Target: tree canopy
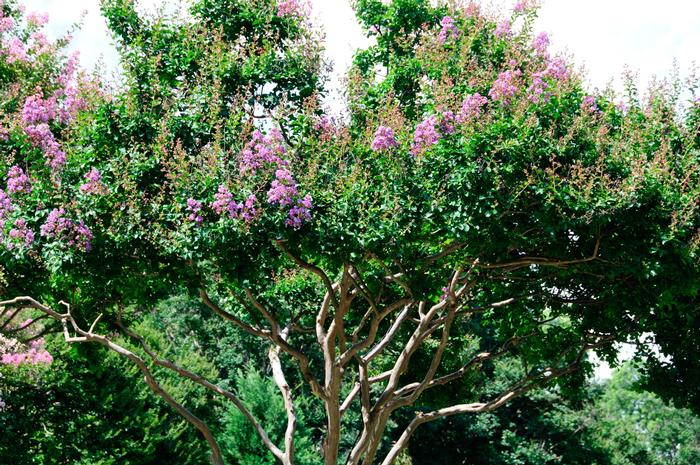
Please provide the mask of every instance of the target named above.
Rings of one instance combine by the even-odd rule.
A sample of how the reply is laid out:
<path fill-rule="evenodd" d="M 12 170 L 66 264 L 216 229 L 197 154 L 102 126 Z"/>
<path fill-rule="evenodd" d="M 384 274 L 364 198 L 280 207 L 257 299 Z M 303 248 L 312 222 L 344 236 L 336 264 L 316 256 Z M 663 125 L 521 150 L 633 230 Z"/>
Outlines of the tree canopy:
<path fill-rule="evenodd" d="M 295 464 L 301 391 L 324 408 L 326 428 L 320 451 L 325 464 L 394 464 L 418 426 L 458 414 L 490 412 L 543 385 L 575 390 L 591 369 L 585 354 L 592 349 L 612 360 L 616 342 L 654 341 L 637 351 L 647 377 L 662 393 L 698 409 L 700 193 L 700 105 L 678 81 L 654 85 L 642 96 L 628 79 L 625 94 L 587 89 L 580 71 L 565 57 L 550 53 L 547 34 L 533 34 L 535 2 L 519 2 L 507 16 L 482 10 L 476 3 L 449 2 L 434 6 L 426 0 L 354 1 L 359 22 L 377 43 L 357 53 L 346 84 L 348 118 L 334 117 L 322 108 L 324 65 L 320 35 L 297 0 L 193 0 L 187 17 L 143 17 L 129 0 L 104 0 L 102 9 L 118 42 L 125 82 L 112 90 L 86 75 L 75 78 L 76 63 L 62 54 L 61 43 L 41 42 L 39 19 L 23 16 L 12 1 L 2 4 L 3 51 L 0 60 L 0 172 L 6 173 L 0 196 L 2 315 L 18 336 L 56 324 L 68 342 L 96 342 L 135 362 L 151 389 L 204 435 L 216 465 L 226 462 L 211 428 L 157 381 L 165 369 L 228 401 L 254 428 L 261 444 L 283 465 Z M 264 351 L 286 418 L 271 431 L 247 405 L 255 398 L 209 380 L 206 373 L 161 355 L 153 338 L 138 334 L 138 322 L 150 310 L 177 294 L 199 299 L 218 317 L 258 343 L 254 350 Z M 506 357 L 515 364 L 507 383 L 483 390 L 484 371 Z M 14 321 L 25 308 L 45 322 L 15 328 Z M 398 417 L 403 428 L 390 444 L 385 433 Z"/>

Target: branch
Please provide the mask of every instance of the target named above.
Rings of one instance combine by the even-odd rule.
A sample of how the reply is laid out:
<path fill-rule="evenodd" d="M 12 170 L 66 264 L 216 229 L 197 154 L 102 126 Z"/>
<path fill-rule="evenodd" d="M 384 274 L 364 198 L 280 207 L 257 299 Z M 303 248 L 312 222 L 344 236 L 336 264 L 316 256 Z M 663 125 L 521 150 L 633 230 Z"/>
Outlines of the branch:
<path fill-rule="evenodd" d="M 398 455 L 406 446 L 413 432 L 422 424 L 446 417 L 464 413 L 471 413 L 490 412 L 502 406 L 515 398 L 552 380 L 570 373 L 578 369 L 585 353 L 590 350 L 601 346 L 610 341 L 612 337 L 606 337 L 594 344 L 585 344 L 573 361 L 560 369 L 544 368 L 535 374 L 527 376 L 497 397 L 488 402 L 484 402 L 456 405 L 425 413 L 417 413 L 385 458 L 381 465 L 391 465 L 396 459 Z"/>
<path fill-rule="evenodd" d="M 269 338 L 270 336 L 270 331 L 255 328 L 242 321 L 230 313 L 222 309 L 211 300 L 204 289 L 200 289 L 200 297 L 205 304 L 206 305 L 217 314 L 226 320 L 232 322 L 235 326 L 252 335 L 260 337 Z"/>
<path fill-rule="evenodd" d="M 275 457 L 281 460 L 283 453 L 270 439 L 263 427 L 250 411 L 235 394 L 212 383 L 206 379 L 190 371 L 183 368 L 168 360 L 160 358 L 148 345 L 143 337 L 133 332 L 124 325 L 121 319 L 121 315 L 118 315 L 117 322 L 121 329 L 130 337 L 138 341 L 144 351 L 151 359 L 155 365 L 171 370 L 179 375 L 192 381 L 215 393 L 224 397 L 232 402 L 253 426 L 258 433 L 265 445 Z"/>
<path fill-rule="evenodd" d="M 589 262 L 598 259 L 598 255 L 601 241 L 600 236 L 596 241 L 592 255 L 583 259 L 569 260 L 564 260 L 541 257 L 524 257 L 514 260 L 483 265 L 480 267 L 484 269 L 519 268 L 524 266 L 535 265 L 562 268 L 567 266 Z"/>
<path fill-rule="evenodd" d="M 285 244 L 285 241 L 279 240 L 275 240 L 274 243 L 290 258 L 300 267 L 316 275 L 321 279 L 331 297 L 331 302 L 336 310 L 338 307 L 338 303 L 336 299 L 333 285 L 325 272 L 320 268 L 307 262 L 291 253 Z"/>
<path fill-rule="evenodd" d="M 64 302 L 60 302 L 67 308 L 66 314 L 61 314 L 29 297 L 18 297 L 11 300 L 0 302 L 0 306 L 13 306 L 21 308 L 34 308 L 39 310 L 54 319 L 62 323 L 64 330 L 64 335 L 67 342 L 96 342 L 134 362 L 144 376 L 145 382 L 154 393 L 162 398 L 186 420 L 198 429 L 207 442 L 212 452 L 211 460 L 216 465 L 224 465 L 223 458 L 219 447 L 208 426 L 200 419 L 172 397 L 169 393 L 162 388 L 155 378 L 143 359 L 132 352 L 103 336 L 82 330 L 77 324 L 71 314 L 69 305 Z M 68 332 L 67 322 L 70 322 L 78 337 L 71 337 Z"/>
<path fill-rule="evenodd" d="M 282 336 L 282 332 L 279 324 L 275 317 L 254 297 L 250 289 L 246 288 L 245 291 L 247 297 L 254 307 L 260 311 L 272 327 L 271 331 L 266 331 L 265 337 L 278 346 L 298 362 L 301 373 L 304 378 L 309 384 L 314 394 L 321 399 L 325 398 L 324 390 L 310 370 L 310 362 L 308 357 L 300 351 L 290 345 Z"/>
<path fill-rule="evenodd" d="M 362 382 L 360 381 L 353 386 L 353 388 L 347 396 L 340 408 L 341 415 L 343 415 L 355 398 L 360 391 Z M 369 385 L 385 380 L 391 375 L 391 371 L 385 371 L 379 375 L 372 377 L 370 377 L 367 381 Z"/>
<path fill-rule="evenodd" d="M 291 465 L 294 460 L 294 436 L 297 424 L 297 420 L 294 406 L 290 387 L 286 380 L 279 356 L 280 346 L 272 346 L 268 352 L 268 356 L 273 372 L 273 378 L 283 397 L 285 409 L 287 413 L 287 428 L 285 432 L 285 451 L 282 457 L 277 457 L 286 465 Z M 282 340 L 286 340 L 289 328 L 285 328 L 281 335 Z"/>

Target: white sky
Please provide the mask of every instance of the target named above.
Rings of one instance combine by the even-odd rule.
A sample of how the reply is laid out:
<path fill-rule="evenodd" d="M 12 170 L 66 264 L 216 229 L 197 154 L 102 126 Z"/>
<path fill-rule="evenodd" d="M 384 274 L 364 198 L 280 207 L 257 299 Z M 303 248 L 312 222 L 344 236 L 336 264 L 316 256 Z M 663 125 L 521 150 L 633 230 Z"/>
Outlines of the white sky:
<path fill-rule="evenodd" d="M 612 79 L 619 86 L 619 77 L 626 67 L 639 72 L 639 87 L 643 89 L 653 76 L 669 76 L 676 58 L 682 75 L 686 75 L 695 62 L 700 64 L 700 0 L 585 0 L 544 0 L 536 28 L 550 33 L 553 50 L 572 53 L 577 63 L 586 65 L 591 86 L 602 88 Z M 99 0 L 24 0 L 28 10 L 50 13 L 50 32 L 55 36 L 62 35 L 87 10 L 82 29 L 74 34 L 74 44 L 79 46 L 83 65 L 91 69 L 101 59 L 109 72 L 117 69 L 117 58 L 103 18 L 99 15 Z M 367 45 L 347 0 L 311 0 L 313 4 L 313 15 L 320 20 L 326 32 L 326 50 L 336 66 L 336 76 L 344 74 L 356 48 Z M 138 4 L 148 8 L 162 4 L 164 0 L 137 0 Z M 609 378 L 610 368 L 602 367 L 596 371 L 596 378 Z M 516 0 L 492 0 L 496 4 L 511 6 Z M 622 346 L 622 357 L 628 357 L 632 348 Z"/>
<path fill-rule="evenodd" d="M 694 62 L 700 63 L 700 0 L 587 0 L 544 0 L 536 28 L 550 33 L 554 50 L 571 52 L 579 63 L 586 65 L 592 86 L 603 87 L 613 78 L 619 77 L 626 65 L 640 73 L 640 82 L 642 89 L 653 75 L 667 76 L 672 68 L 674 58 L 677 58 L 682 74 L 686 73 Z M 79 44 L 84 65 L 92 67 L 102 55 L 108 69 L 116 68 L 116 56 L 103 19 L 99 15 L 98 0 L 25 0 L 28 11 L 48 11 L 51 18 L 50 26 L 55 34 L 60 34 L 79 18 L 83 9 L 88 11 L 82 30 L 74 35 L 75 43 Z M 319 18 L 327 34 L 327 51 L 336 64 L 336 71 L 342 74 L 351 60 L 353 50 L 366 44 L 347 0 L 312 0 L 314 16 Z M 163 3 L 163 0 L 136 0 L 139 4 L 147 7 Z M 516 0 L 494 0 L 494 3 L 508 6 Z"/>

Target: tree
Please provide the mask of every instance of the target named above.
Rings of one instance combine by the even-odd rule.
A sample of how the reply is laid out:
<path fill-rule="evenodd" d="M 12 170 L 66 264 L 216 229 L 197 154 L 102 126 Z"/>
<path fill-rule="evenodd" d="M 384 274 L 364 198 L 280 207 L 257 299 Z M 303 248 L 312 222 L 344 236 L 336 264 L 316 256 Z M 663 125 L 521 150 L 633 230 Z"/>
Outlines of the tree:
<path fill-rule="evenodd" d="M 58 190 L 49 171 L 33 173 L 31 203 L 10 196 L 13 215 L 33 215 L 26 225 L 40 229 L 39 241 L 2 252 L 8 299 L 0 304 L 6 309 L 29 309 L 61 323 L 67 342 L 95 342 L 135 362 L 151 389 L 201 432 L 211 449 L 213 464 L 224 464 L 224 455 L 211 428 L 162 387 L 154 367 L 169 370 L 230 402 L 253 425 L 263 446 L 283 465 L 294 464 L 297 417 L 295 390 L 308 390 L 325 410 L 326 424 L 321 451 L 325 465 L 394 463 L 418 427 L 454 415 L 494 411 L 519 396 L 549 383 L 567 387 L 586 378 L 588 350 L 614 355 L 613 343 L 655 334 L 660 351 L 675 357 L 678 334 L 695 345 L 700 338 L 690 316 L 698 304 L 699 189 L 698 105 L 692 102 L 681 111 L 677 84 L 653 88 L 643 100 L 629 83 L 624 103 L 616 103 L 612 91 L 588 93 L 570 62 L 547 51 L 548 37 L 530 34 L 535 10 L 530 2 L 519 2 L 510 18 L 493 17 L 472 4 L 451 3 L 435 9 L 425 0 L 357 1 L 358 14 L 366 27 L 382 38 L 374 49 L 360 53 L 347 85 L 351 122 L 332 121 L 319 110 L 318 92 L 299 90 L 301 69 L 320 71 L 319 49 L 297 2 L 203 0 L 195 3 L 188 21 L 139 19 L 128 1 L 106 2 L 107 18 L 121 36 L 128 77 L 125 90 L 104 104 L 90 122 L 80 126 Z M 240 331 L 268 344 L 267 357 L 286 412 L 283 440 L 275 442 L 240 395 L 162 356 L 132 327 L 140 312 L 179 292 L 198 296 L 211 311 Z M 519 361 L 509 386 L 484 396 L 472 383 L 479 370 L 507 355 Z M 386 442 L 386 430 L 399 413 L 411 418 L 393 445 Z M 93 168 L 81 186 L 74 175 L 83 156 Z M 443 388 L 452 393 L 439 404 L 421 402 Z M 111 336 L 119 330 L 139 346 L 133 349 Z M 280 93 L 270 107 L 260 95 L 271 89 Z M 685 356 L 685 382 L 698 364 Z M 28 165 L 37 166 L 36 153 L 20 153 Z M 258 104 L 270 111 L 268 120 L 259 120 Z M 223 86 L 229 76 L 246 76 Z"/>

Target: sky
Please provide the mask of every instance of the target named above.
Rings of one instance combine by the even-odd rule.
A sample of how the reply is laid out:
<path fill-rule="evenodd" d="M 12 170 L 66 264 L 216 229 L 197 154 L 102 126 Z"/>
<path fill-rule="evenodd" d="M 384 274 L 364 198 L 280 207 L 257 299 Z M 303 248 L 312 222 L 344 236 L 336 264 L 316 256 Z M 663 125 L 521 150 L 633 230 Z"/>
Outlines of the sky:
<path fill-rule="evenodd" d="M 576 63 L 584 65 L 588 73 L 588 84 L 593 88 L 602 88 L 611 82 L 616 89 L 620 88 L 620 77 L 626 68 L 638 73 L 638 88 L 643 89 L 654 76 L 661 78 L 671 75 L 675 59 L 682 76 L 687 75 L 694 63 L 700 64 L 700 1 L 696 0 L 570 0 L 543 0 L 535 31 L 546 31 L 550 36 L 553 50 L 572 54 Z M 116 72 L 118 60 L 104 20 L 99 13 L 99 0 L 24 0 L 28 11 L 48 12 L 50 16 L 49 31 L 54 37 L 63 36 L 86 10 L 81 29 L 73 34 L 74 44 L 79 45 L 83 66 L 91 68 L 101 61 L 108 75 Z M 348 0 L 311 0 L 313 15 L 326 31 L 326 50 L 335 65 L 335 75 L 331 84 L 338 86 L 338 77 L 343 75 L 350 63 L 354 50 L 369 43 L 355 20 Z M 153 10 L 163 0 L 135 0 L 142 10 Z M 516 0 L 491 0 L 495 8 L 509 8 Z M 610 368 L 603 364 L 596 372 L 596 377 L 602 379 L 610 377 Z M 622 358 L 628 357 L 633 351 L 632 346 L 625 346 L 620 348 Z"/>
<path fill-rule="evenodd" d="M 544 0 L 535 29 L 549 32 L 554 50 L 573 54 L 576 62 L 585 65 L 589 75 L 589 84 L 593 87 L 603 88 L 611 79 L 619 87 L 619 77 L 626 68 L 639 72 L 640 89 L 655 75 L 660 77 L 669 76 L 676 58 L 682 75 L 686 74 L 694 62 L 700 63 L 700 0 L 585 0 Z M 101 57 L 108 71 L 116 69 L 117 58 L 103 18 L 99 15 L 99 0 L 25 0 L 28 11 L 47 11 L 51 16 L 50 29 L 56 35 L 61 35 L 87 11 L 82 29 L 74 34 L 75 44 L 79 44 L 83 63 L 86 67 L 93 67 Z M 368 43 L 355 19 L 348 0 L 312 0 L 314 15 L 325 28 L 327 51 L 335 64 L 336 75 L 343 75 L 349 64 L 354 50 Z M 146 10 L 164 2 L 161 0 L 136 0 L 140 7 Z M 497 6 L 511 7 L 515 0 L 491 0 Z"/>

